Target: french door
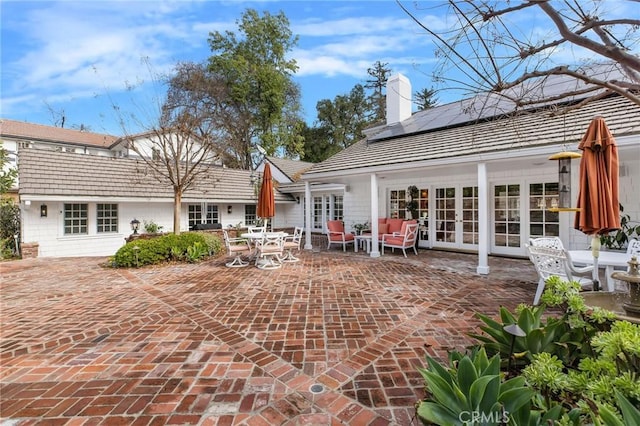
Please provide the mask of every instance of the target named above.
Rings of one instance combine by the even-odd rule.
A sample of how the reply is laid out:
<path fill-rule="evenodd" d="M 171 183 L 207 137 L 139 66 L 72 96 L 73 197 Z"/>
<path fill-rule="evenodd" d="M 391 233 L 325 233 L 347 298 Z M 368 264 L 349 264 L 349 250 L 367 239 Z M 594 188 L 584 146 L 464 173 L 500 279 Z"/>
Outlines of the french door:
<path fill-rule="evenodd" d="M 478 241 L 478 190 L 477 186 L 452 185 L 444 187 L 435 187 L 435 204 L 434 211 L 435 215 L 434 222 L 434 247 L 463 249 L 477 249 Z"/>

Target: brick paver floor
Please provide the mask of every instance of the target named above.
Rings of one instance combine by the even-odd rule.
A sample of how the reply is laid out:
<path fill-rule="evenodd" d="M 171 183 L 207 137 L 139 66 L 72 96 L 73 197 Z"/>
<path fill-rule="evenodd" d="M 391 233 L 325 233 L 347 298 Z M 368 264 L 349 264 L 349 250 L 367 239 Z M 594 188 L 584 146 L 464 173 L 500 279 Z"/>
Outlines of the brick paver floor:
<path fill-rule="evenodd" d="M 102 267 L 105 258 L 35 259 L 0 263 L 1 282 L 0 413 L 1 425 L 149 425 L 172 424 L 229 425 L 416 425 L 414 404 L 423 396 L 424 383 L 416 368 L 425 365 L 425 354 L 446 358 L 447 349 L 462 349 L 473 341 L 466 334 L 477 327 L 476 312 L 495 315 L 500 304 L 513 308 L 520 302 L 532 302 L 537 277 L 529 260 L 490 258 L 492 273 L 487 277 L 475 275 L 476 256 L 424 250 L 405 259 L 398 253 L 371 260 L 365 253 L 333 251 L 302 252 L 301 261 L 273 271 L 244 268 L 226 268 L 222 258 L 195 264 L 184 264 L 121 270 Z"/>

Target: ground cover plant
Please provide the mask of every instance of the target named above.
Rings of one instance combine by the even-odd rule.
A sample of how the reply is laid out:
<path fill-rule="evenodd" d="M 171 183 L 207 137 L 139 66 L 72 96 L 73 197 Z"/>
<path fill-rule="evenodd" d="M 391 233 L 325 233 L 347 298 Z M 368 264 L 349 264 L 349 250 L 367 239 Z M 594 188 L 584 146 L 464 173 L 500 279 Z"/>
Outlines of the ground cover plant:
<path fill-rule="evenodd" d="M 632 426 L 640 423 L 640 325 L 618 320 L 613 313 L 597 308 L 587 307 L 581 297 L 579 284 L 552 277 L 547 282 L 546 290 L 539 306 L 520 305 L 515 312 L 500 308 L 500 322 L 485 315 L 477 315 L 483 323 L 482 332 L 470 334 L 479 342 L 463 352 L 451 351 L 446 366 L 427 355 L 428 368 L 419 369 L 425 381 L 426 397 L 417 404 L 417 415 L 423 424 L 452 425 L 601 425 Z"/>
<path fill-rule="evenodd" d="M 223 243 L 217 235 L 199 232 L 189 232 L 178 235 L 168 234 L 149 239 L 137 239 L 129 242 L 119 249 L 111 259 L 111 264 L 115 267 L 137 267 L 169 261 L 181 261 L 196 262 L 208 256 L 213 256 L 221 252 L 223 248 Z"/>

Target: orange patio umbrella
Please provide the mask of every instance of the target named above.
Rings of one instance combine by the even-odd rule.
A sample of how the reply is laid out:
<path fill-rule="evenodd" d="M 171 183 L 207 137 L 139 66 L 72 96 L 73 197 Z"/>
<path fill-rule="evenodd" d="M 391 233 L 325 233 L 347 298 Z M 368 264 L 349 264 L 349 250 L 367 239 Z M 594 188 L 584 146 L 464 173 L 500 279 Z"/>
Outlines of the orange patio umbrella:
<path fill-rule="evenodd" d="M 267 223 L 268 219 L 275 216 L 275 199 L 273 182 L 269 163 L 266 163 L 263 172 L 262 182 L 258 199 L 257 214 L 258 217 L 265 219 L 265 226 Z"/>
<path fill-rule="evenodd" d="M 598 261 L 600 246 L 599 236 L 620 228 L 619 199 L 619 169 L 617 145 L 614 138 L 602 117 L 595 117 L 591 122 L 583 138 L 578 147 L 583 153 L 580 164 L 580 181 L 577 206 L 580 210 L 576 213 L 574 227 L 587 235 L 592 235 L 592 249 L 594 260 L 594 270 L 593 274 L 594 290 L 599 290 L 598 269 Z"/>

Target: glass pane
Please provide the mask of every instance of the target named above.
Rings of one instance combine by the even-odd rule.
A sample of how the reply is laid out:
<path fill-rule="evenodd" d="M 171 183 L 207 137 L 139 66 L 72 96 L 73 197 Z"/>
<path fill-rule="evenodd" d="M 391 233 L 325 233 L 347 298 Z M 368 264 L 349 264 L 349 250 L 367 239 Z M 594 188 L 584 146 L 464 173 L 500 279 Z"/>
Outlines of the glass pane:
<path fill-rule="evenodd" d="M 520 217 L 519 216 L 519 210 L 509 210 L 509 221 L 519 221 Z"/>
<path fill-rule="evenodd" d="M 548 224 L 546 225 L 545 226 L 545 235 L 548 236 L 559 236 L 559 225 L 557 224 Z"/>
<path fill-rule="evenodd" d="M 534 196 L 537 195 L 543 195 L 543 184 L 538 184 L 540 183 L 536 184 L 531 184 L 530 187 L 530 195 Z"/>
<path fill-rule="evenodd" d="M 520 245 L 520 237 L 518 236 L 510 236 L 509 235 L 508 240 L 509 247 L 519 247 Z"/>
<path fill-rule="evenodd" d="M 533 236 L 543 236 L 543 225 L 541 224 L 533 224 L 531 225 L 530 226 L 530 235 Z"/>
<path fill-rule="evenodd" d="M 502 234 L 506 233 L 506 224 L 504 223 L 496 223 L 495 226 L 495 233 Z"/>
<path fill-rule="evenodd" d="M 495 245 L 498 246 L 506 246 L 506 236 L 502 235 L 496 235 L 495 238 Z"/>
<path fill-rule="evenodd" d="M 542 222 L 544 213 L 543 211 L 537 211 L 533 210 L 535 211 L 530 211 L 530 221 L 533 222 Z"/>
<path fill-rule="evenodd" d="M 454 198 L 455 196 L 455 188 L 446 188 L 446 197 L 449 198 Z"/>
<path fill-rule="evenodd" d="M 446 209 L 455 209 L 455 200 L 453 199 L 446 199 Z"/>
<path fill-rule="evenodd" d="M 520 185 L 509 185 L 508 188 L 508 195 L 511 196 L 516 196 L 520 195 L 519 186 Z"/>
<path fill-rule="evenodd" d="M 447 210 L 446 213 L 446 219 L 450 221 L 455 221 L 455 211 L 451 210 Z"/>
<path fill-rule="evenodd" d="M 506 195 L 506 186 L 504 185 L 497 185 L 499 186 L 495 186 L 495 195 L 498 196 L 502 196 Z"/>

